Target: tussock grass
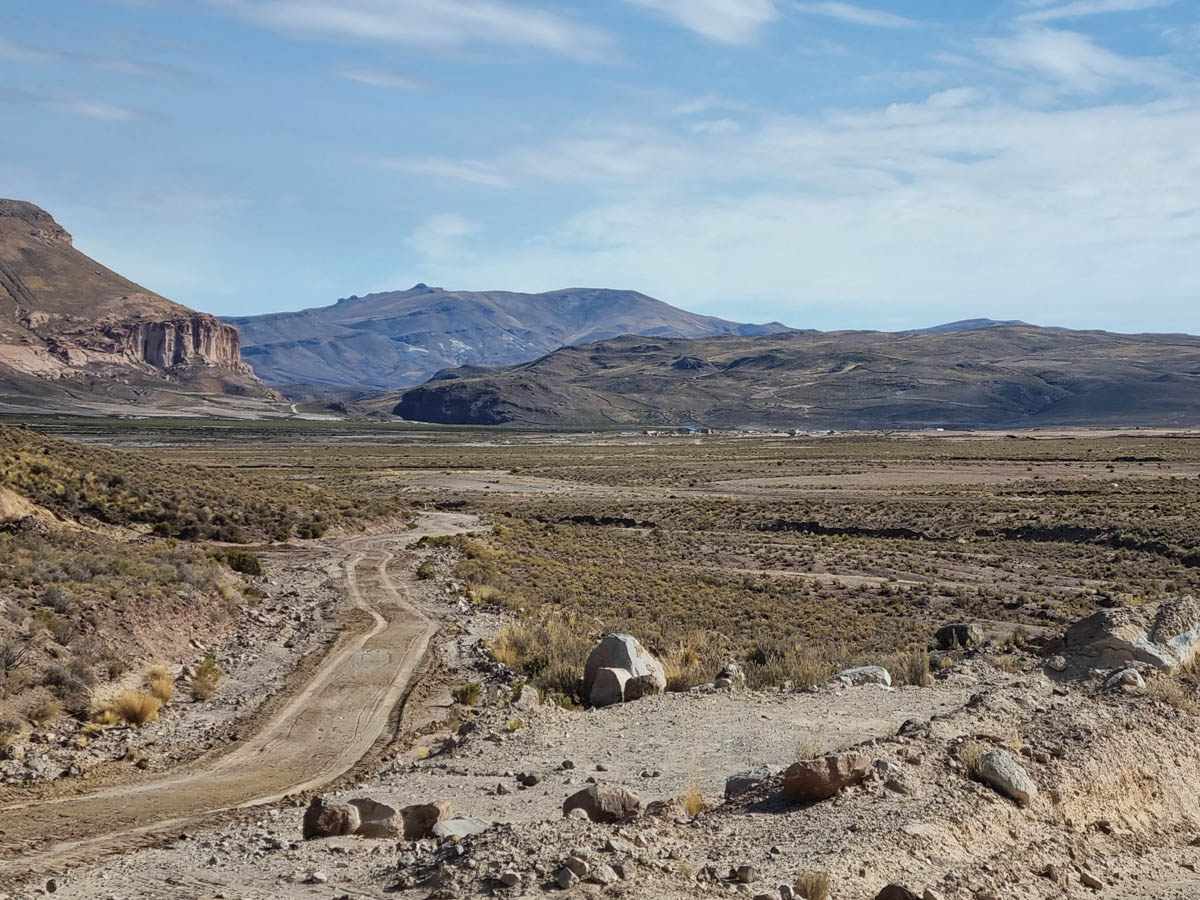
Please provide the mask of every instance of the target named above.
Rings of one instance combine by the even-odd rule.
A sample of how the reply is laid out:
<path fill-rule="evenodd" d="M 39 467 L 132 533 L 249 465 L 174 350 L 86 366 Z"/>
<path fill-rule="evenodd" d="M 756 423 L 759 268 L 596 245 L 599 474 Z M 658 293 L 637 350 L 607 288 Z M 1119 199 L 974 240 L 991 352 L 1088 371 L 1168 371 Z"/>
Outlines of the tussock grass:
<path fill-rule="evenodd" d="M 796 761 L 803 762 L 817 759 L 824 755 L 822 743 L 818 740 L 813 738 L 804 738 L 798 742 L 796 750 Z"/>
<path fill-rule="evenodd" d="M 119 695 L 108 706 L 121 721 L 134 726 L 140 726 L 157 719 L 158 713 L 163 704 L 159 697 L 146 691 L 138 690 L 126 690 Z"/>
<path fill-rule="evenodd" d="M 692 817 L 698 816 L 708 808 L 697 778 L 693 777 L 689 782 L 680 800 L 688 815 Z"/>
<path fill-rule="evenodd" d="M 214 657 L 209 655 L 196 667 L 191 684 L 191 693 L 194 700 L 203 701 L 210 699 L 214 694 L 224 674 L 216 663 Z"/>
<path fill-rule="evenodd" d="M 148 670 L 145 680 L 145 686 L 149 693 L 159 700 L 161 705 L 166 705 L 174 696 L 174 679 L 164 667 L 156 666 Z"/>
<path fill-rule="evenodd" d="M 1147 680 L 1146 695 L 1152 699 L 1169 705 L 1193 715 L 1200 715 L 1200 698 L 1194 685 L 1169 674 L 1158 674 Z"/>
<path fill-rule="evenodd" d="M 977 741 L 966 741 L 958 749 L 958 758 L 964 767 L 969 777 L 976 780 L 980 777 L 983 758 L 990 752 L 991 748 Z"/>
<path fill-rule="evenodd" d="M 479 683 L 475 682 L 468 682 L 454 688 L 451 692 L 452 697 L 456 703 L 467 706 L 475 706 L 479 701 L 481 693 L 481 687 Z"/>
<path fill-rule="evenodd" d="M 830 877 L 827 872 L 814 870 L 802 870 L 797 874 L 794 886 L 796 893 L 805 900 L 829 900 L 830 894 Z"/>
<path fill-rule="evenodd" d="M 930 655 L 927 650 L 915 650 L 899 654 L 882 663 L 892 676 L 894 684 L 924 687 L 931 685 L 933 680 L 931 670 Z"/>

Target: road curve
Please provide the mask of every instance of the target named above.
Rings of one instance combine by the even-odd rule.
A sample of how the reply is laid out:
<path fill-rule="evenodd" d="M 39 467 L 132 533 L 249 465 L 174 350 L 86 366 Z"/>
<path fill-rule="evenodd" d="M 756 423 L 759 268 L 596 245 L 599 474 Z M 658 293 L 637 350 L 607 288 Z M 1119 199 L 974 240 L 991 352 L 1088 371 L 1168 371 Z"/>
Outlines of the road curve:
<path fill-rule="evenodd" d="M 458 534 L 478 526 L 473 516 L 448 513 L 424 513 L 416 529 L 396 535 L 354 537 L 341 542 L 350 553 L 344 564 L 346 588 L 353 602 L 372 617 L 375 625 L 333 651 L 287 704 L 234 749 L 210 762 L 146 781 L 67 798 L 0 807 L 0 876 L 5 879 L 58 870 L 75 862 L 143 842 L 147 836 L 229 810 L 258 805 L 328 784 L 352 768 L 384 732 L 391 713 L 407 688 L 438 626 L 410 600 L 415 580 L 412 572 L 388 573 L 396 552 L 422 536 Z"/>

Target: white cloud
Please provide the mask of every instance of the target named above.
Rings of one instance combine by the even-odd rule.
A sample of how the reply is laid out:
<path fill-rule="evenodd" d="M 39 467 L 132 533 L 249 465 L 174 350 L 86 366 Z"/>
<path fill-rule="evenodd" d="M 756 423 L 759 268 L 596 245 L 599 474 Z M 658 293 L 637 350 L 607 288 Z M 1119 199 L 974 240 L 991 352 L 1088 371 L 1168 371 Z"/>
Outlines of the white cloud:
<path fill-rule="evenodd" d="M 720 42 L 743 45 L 750 44 L 757 40 L 763 28 L 779 17 L 773 0 L 625 0 L 629 3 L 648 8 L 705 37 Z"/>
<path fill-rule="evenodd" d="M 414 90 L 421 87 L 420 82 L 391 72 L 371 68 L 355 67 L 344 67 L 333 72 L 338 78 L 374 87 L 398 90 Z"/>
<path fill-rule="evenodd" d="M 885 11 L 857 6 L 842 2 L 802 2 L 794 5 L 802 12 L 830 17 L 854 24 L 877 27 L 891 28 L 913 27 L 919 23 L 906 17 Z"/>
<path fill-rule="evenodd" d="M 443 47 L 479 43 L 492 43 L 526 47 L 591 61 L 607 58 L 612 52 L 613 40 L 608 33 L 569 18 L 506 0 L 208 0 L 246 19 L 279 31 L 324 39 L 349 40 Z"/>
<path fill-rule="evenodd" d="M 1064 4 L 1023 14 L 1017 19 L 1027 22 L 1042 22 L 1091 16 L 1100 14 L 1137 11 L 1170 5 L 1175 0 L 1076 0 Z"/>
<path fill-rule="evenodd" d="M 56 52 L 23 44 L 0 38 L 0 59 L 29 64 L 43 64 L 55 62 L 61 60 L 62 56 Z"/>
<path fill-rule="evenodd" d="M 984 54 L 994 62 L 1008 69 L 1026 72 L 1047 80 L 1054 86 L 1073 92 L 1097 93 L 1123 85 L 1144 85 L 1168 88 L 1178 80 L 1170 67 L 1158 60 L 1122 56 L 1099 46 L 1087 36 L 1074 32 L 1035 27 L 1010 37 L 982 39 L 979 45 Z"/>
<path fill-rule="evenodd" d="M 135 121 L 142 118 L 141 114 L 131 109 L 99 100 L 75 97 L 47 98 L 42 101 L 42 105 L 49 109 L 66 114 L 106 121 L 119 122 Z"/>
<path fill-rule="evenodd" d="M 454 180 L 490 187 L 503 188 L 512 186 L 512 179 L 494 166 L 486 163 L 470 160 L 458 160 L 431 158 L 385 157 L 366 161 L 380 168 L 402 173 Z"/>
<path fill-rule="evenodd" d="M 412 233 L 405 242 L 426 260 L 439 263 L 456 263 L 464 257 L 464 239 L 478 233 L 479 227 L 471 221 L 457 214 L 436 214 L 425 219 Z"/>

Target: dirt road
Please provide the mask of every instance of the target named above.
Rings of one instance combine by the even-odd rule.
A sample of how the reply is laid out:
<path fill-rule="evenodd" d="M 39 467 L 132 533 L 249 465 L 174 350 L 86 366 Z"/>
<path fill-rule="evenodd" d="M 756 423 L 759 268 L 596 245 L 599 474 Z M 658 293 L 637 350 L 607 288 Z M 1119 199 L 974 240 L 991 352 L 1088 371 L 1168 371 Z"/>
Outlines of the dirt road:
<path fill-rule="evenodd" d="M 350 770 L 384 732 L 390 715 L 404 693 L 438 626 L 411 601 L 415 578 L 410 570 L 388 571 L 398 551 L 422 536 L 462 533 L 477 525 L 473 516 L 427 512 L 416 529 L 396 535 L 359 537 L 346 539 L 345 586 L 353 602 L 373 617 L 375 626 L 340 645 L 284 707 L 238 747 L 220 757 L 153 780 L 64 799 L 0 807 L 0 878 L 53 870 L 87 857 L 140 844 L 149 836 L 220 812 L 275 801 L 286 795 L 318 788 Z"/>

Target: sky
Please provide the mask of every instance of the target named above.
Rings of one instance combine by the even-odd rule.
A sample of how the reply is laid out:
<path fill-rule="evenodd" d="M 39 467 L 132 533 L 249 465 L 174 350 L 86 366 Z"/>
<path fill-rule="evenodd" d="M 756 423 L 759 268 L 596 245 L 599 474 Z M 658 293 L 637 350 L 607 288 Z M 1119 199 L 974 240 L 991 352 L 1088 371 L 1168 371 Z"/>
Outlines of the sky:
<path fill-rule="evenodd" d="M 539 291 L 578 286 L 635 289 L 688 309 L 743 321 L 781 321 L 794 327 L 901 329 L 984 315 L 1072 327 L 1200 333 L 1200 3 L 1182 0 L 878 0 L 870 5 L 811 0 L 6 0 L 0 3 L 0 195 L 31 201 L 51 212 L 90 256 L 173 300 L 220 315 L 241 315 L 325 305 L 341 297 L 428 283 L 452 289 Z"/>

